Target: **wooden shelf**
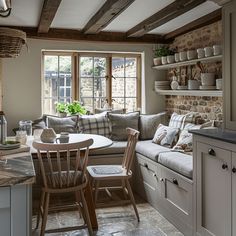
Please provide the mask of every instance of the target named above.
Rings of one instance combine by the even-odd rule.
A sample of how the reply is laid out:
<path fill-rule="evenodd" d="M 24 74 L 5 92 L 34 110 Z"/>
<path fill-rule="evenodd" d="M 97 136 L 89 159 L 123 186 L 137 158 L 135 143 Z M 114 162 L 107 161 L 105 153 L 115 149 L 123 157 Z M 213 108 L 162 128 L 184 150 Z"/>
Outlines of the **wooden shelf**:
<path fill-rule="evenodd" d="M 222 93 L 223 94 L 221 90 L 161 90 L 157 89 L 155 90 L 158 94 L 163 95 L 172 95 L 189 96 L 203 96 L 218 97 L 222 97 Z"/>
<path fill-rule="evenodd" d="M 178 67 L 183 66 L 194 65 L 198 62 L 209 63 L 216 61 L 221 61 L 222 59 L 222 55 L 217 55 L 219 56 L 215 56 L 203 58 L 197 59 L 186 61 L 180 62 L 169 64 L 162 65 L 156 66 L 151 67 L 154 69 L 162 70 L 165 70 Z"/>

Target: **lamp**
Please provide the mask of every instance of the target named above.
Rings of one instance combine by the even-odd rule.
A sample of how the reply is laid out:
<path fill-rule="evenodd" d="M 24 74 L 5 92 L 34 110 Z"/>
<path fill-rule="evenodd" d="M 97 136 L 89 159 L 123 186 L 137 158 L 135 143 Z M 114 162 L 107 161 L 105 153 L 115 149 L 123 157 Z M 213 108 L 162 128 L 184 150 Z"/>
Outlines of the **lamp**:
<path fill-rule="evenodd" d="M 0 0 L 0 17 L 8 17 L 10 15 L 11 11 L 11 0 Z"/>

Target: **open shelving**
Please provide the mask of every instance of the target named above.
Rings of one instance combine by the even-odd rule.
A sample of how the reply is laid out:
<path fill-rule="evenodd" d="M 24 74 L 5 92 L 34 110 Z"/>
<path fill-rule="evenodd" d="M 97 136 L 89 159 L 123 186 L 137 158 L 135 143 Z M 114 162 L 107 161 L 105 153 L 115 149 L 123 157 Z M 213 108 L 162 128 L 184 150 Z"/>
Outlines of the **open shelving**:
<path fill-rule="evenodd" d="M 195 65 L 197 62 L 208 63 L 214 62 L 217 61 L 221 61 L 222 59 L 222 55 L 219 55 L 215 56 L 203 58 L 191 60 L 180 62 L 173 63 L 169 64 L 154 66 L 151 68 L 161 70 L 165 70 L 178 67 L 183 66 Z"/>
<path fill-rule="evenodd" d="M 155 89 L 156 92 L 161 95 L 172 95 L 189 96 L 208 96 L 213 97 L 211 96 L 218 97 L 222 97 L 223 93 L 222 90 L 165 90 Z"/>

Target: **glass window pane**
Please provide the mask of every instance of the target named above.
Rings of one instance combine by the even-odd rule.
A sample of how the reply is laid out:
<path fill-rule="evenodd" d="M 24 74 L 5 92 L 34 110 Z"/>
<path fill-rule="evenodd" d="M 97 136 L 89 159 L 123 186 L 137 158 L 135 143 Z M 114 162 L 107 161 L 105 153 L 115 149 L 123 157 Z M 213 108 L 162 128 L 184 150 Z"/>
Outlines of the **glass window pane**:
<path fill-rule="evenodd" d="M 87 111 L 93 112 L 93 98 L 81 98 L 81 103 L 85 108 Z"/>
<path fill-rule="evenodd" d="M 71 74 L 72 61 L 72 57 L 70 56 L 59 56 L 59 60 L 60 74 Z"/>
<path fill-rule="evenodd" d="M 112 100 L 113 109 L 120 109 L 124 108 L 124 98 L 116 98 Z"/>
<path fill-rule="evenodd" d="M 104 78 L 94 78 L 94 96 L 97 97 L 105 97 L 106 95 L 106 79 Z"/>
<path fill-rule="evenodd" d="M 80 76 L 85 77 L 89 77 L 93 76 L 93 58 L 91 57 L 81 57 L 80 60 Z"/>
<path fill-rule="evenodd" d="M 114 79 L 113 77 L 112 82 L 112 97 L 124 97 L 124 78 L 118 78 Z"/>
<path fill-rule="evenodd" d="M 137 62 L 135 61 L 138 59 L 134 58 L 126 58 L 125 63 L 125 77 L 136 77 L 136 66 Z"/>
<path fill-rule="evenodd" d="M 104 77 L 106 74 L 106 58 L 95 57 L 94 60 L 94 76 Z"/>
<path fill-rule="evenodd" d="M 65 77 L 62 75 L 60 75 L 59 82 L 59 86 L 65 86 Z"/>
<path fill-rule="evenodd" d="M 136 84 L 137 79 L 135 78 L 126 78 L 126 97 L 136 97 L 136 87 L 137 89 Z"/>
<path fill-rule="evenodd" d="M 46 55 L 44 57 L 44 76 L 47 77 L 51 77 L 56 76 L 57 78 L 58 74 L 58 56 L 54 56 Z"/>
<path fill-rule="evenodd" d="M 57 97 L 57 78 L 45 78 L 44 83 L 44 97 Z"/>
<path fill-rule="evenodd" d="M 137 109 L 136 98 L 126 98 L 126 112 L 136 111 L 135 110 Z"/>
<path fill-rule="evenodd" d="M 83 97 L 92 97 L 93 95 L 93 78 L 81 78 L 80 85 L 80 96 Z"/>
<path fill-rule="evenodd" d="M 70 97 L 71 95 L 71 89 L 70 88 L 66 88 L 66 97 Z"/>
<path fill-rule="evenodd" d="M 56 114 L 55 103 L 57 100 L 56 98 L 47 98 L 49 99 L 44 99 L 43 103 L 44 111 L 45 114 Z"/>
<path fill-rule="evenodd" d="M 124 58 L 112 58 L 112 75 L 115 77 L 124 77 Z"/>
<path fill-rule="evenodd" d="M 66 79 L 66 86 L 71 86 L 71 76 L 67 76 Z"/>
<path fill-rule="evenodd" d="M 59 90 L 59 95 L 60 97 L 64 97 L 65 95 L 65 91 L 64 87 L 60 87 Z"/>

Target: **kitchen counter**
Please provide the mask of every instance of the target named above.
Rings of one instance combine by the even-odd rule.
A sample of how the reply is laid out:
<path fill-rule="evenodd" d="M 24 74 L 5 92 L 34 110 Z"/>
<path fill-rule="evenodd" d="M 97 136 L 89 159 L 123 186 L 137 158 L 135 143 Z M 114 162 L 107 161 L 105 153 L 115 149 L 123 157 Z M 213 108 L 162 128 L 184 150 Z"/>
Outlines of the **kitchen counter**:
<path fill-rule="evenodd" d="M 21 152 L 23 153 L 12 154 L 10 155 L 0 156 L 0 187 L 6 186 L 19 185 L 23 185 L 31 184 L 35 182 L 35 172 L 33 162 L 31 156 L 29 152 Z"/>
<path fill-rule="evenodd" d="M 199 130 L 194 130 L 188 131 L 193 134 L 202 136 L 219 140 L 234 144 L 236 144 L 236 132 L 230 131 L 225 131 L 221 129 L 203 129 Z"/>

